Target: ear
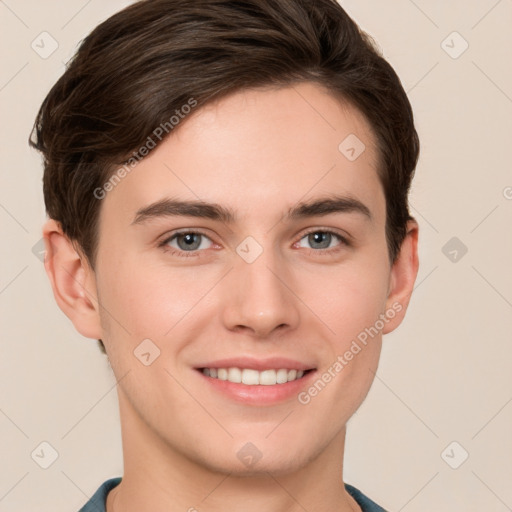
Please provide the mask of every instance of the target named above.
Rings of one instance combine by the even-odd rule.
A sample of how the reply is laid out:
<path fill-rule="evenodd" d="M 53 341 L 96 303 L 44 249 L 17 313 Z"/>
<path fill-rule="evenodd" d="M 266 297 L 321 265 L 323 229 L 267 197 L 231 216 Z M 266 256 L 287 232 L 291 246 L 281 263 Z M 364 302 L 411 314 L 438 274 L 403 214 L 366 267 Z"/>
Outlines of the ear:
<path fill-rule="evenodd" d="M 418 253 L 418 242 L 419 226 L 414 219 L 407 222 L 407 231 L 398 256 L 391 269 L 386 307 L 387 315 L 389 319 L 382 331 L 383 335 L 391 332 L 399 326 L 403 319 L 409 303 L 418 271 L 419 264 Z M 392 311 L 394 316 L 390 315 Z"/>
<path fill-rule="evenodd" d="M 86 257 L 78 253 L 72 243 L 63 232 L 59 223 L 50 218 L 43 227 L 43 235 L 45 242 L 46 253 L 45 258 L 45 269 L 51 283 L 55 299 L 60 308 L 72 322 L 79 333 L 88 338 L 101 339 L 102 333 L 94 272 L 90 266 Z"/>

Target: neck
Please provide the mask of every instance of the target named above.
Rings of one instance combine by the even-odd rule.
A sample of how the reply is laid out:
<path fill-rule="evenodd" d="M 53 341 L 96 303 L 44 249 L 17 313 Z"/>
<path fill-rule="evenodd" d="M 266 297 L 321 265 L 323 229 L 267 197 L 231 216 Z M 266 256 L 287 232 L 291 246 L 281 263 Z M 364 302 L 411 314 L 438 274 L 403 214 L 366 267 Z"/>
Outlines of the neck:
<path fill-rule="evenodd" d="M 143 422 L 120 393 L 119 399 L 122 422 L 124 472 L 122 481 L 107 497 L 107 512 L 142 512 L 156 510 L 165 510 L 169 512 L 196 512 L 206 509 L 210 512 L 241 509 L 245 512 L 260 512 L 264 510 L 271 512 L 321 512 L 328 510 L 339 512 L 360 512 L 360 508 L 355 501 L 346 491 L 343 484 L 343 459 L 346 428 L 341 430 L 319 455 L 300 468 L 290 471 L 263 471 L 242 475 L 220 471 L 216 468 L 208 467 L 193 460 L 169 445 Z"/>

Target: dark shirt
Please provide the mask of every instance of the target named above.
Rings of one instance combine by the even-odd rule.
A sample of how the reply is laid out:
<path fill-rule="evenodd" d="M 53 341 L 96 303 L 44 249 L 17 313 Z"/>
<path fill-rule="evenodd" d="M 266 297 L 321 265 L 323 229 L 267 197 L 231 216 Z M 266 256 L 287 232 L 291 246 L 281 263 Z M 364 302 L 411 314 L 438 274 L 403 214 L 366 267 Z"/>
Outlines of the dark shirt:
<path fill-rule="evenodd" d="M 121 482 L 121 477 L 117 477 L 105 481 L 87 503 L 81 508 L 79 512 L 106 512 L 106 500 L 108 492 L 111 490 Z M 362 510 L 362 512 L 387 512 L 382 508 L 364 495 L 357 489 L 348 484 L 344 484 L 347 491 L 356 501 Z"/>

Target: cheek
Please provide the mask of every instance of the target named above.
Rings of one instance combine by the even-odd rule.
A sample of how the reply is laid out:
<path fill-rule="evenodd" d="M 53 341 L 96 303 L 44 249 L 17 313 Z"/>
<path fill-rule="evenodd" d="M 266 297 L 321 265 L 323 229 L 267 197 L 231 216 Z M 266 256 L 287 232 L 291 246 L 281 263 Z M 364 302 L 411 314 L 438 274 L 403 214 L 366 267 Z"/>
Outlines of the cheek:
<path fill-rule="evenodd" d="M 105 344 L 110 345 L 111 361 L 117 361 L 121 368 L 133 364 L 132 354 L 144 340 L 150 339 L 161 352 L 160 361 L 166 360 L 168 364 L 175 360 L 192 339 L 207 327 L 208 320 L 219 313 L 210 302 L 215 293 L 209 294 L 223 275 L 222 269 L 204 267 L 172 268 L 159 264 L 125 259 L 108 269 L 104 267 L 98 277 L 98 290 L 101 300 L 102 323 L 106 334 Z"/>
<path fill-rule="evenodd" d="M 377 368 L 382 344 L 381 339 L 382 323 L 381 316 L 385 310 L 388 275 L 385 264 L 379 265 L 376 260 L 372 265 L 353 265 L 341 266 L 335 271 L 327 275 L 303 276 L 304 300 L 328 329 L 323 331 L 326 336 L 318 342 L 316 352 L 323 355 L 322 360 L 323 365 L 319 370 L 317 380 L 299 396 L 299 403 L 305 406 L 311 418 L 323 417 L 328 412 L 332 433 L 347 421 L 361 404 L 369 390 Z"/>
<path fill-rule="evenodd" d="M 300 283 L 300 290 L 299 294 L 317 317 L 328 327 L 328 331 L 335 344 L 337 349 L 341 350 L 348 341 L 356 337 L 362 330 L 375 324 L 385 307 L 389 277 L 389 272 L 385 264 L 380 261 L 369 261 L 355 262 L 304 272 L 297 278 Z"/>

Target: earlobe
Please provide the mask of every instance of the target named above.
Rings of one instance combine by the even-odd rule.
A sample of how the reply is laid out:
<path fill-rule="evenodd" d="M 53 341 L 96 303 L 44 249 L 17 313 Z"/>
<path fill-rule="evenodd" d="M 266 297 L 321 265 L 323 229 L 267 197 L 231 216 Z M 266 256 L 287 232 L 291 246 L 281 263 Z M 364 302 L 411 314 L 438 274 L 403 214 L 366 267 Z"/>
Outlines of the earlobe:
<path fill-rule="evenodd" d="M 79 333 L 88 338 L 98 339 L 102 337 L 102 333 L 94 272 L 91 268 L 86 258 L 78 253 L 73 244 L 63 232 L 59 223 L 50 218 L 45 224 L 43 228 L 46 249 L 45 262 L 45 269 L 51 283 L 55 299 L 60 308 L 72 322 Z"/>
<path fill-rule="evenodd" d="M 386 324 L 382 332 L 384 334 L 391 332 L 399 326 L 405 315 L 411 297 L 419 266 L 418 249 L 418 242 L 419 226 L 415 220 L 409 220 L 407 226 L 407 233 L 401 246 L 400 252 L 391 269 L 389 290 L 386 302 L 386 311 L 393 312 L 393 316 L 389 315 L 390 319 Z"/>

